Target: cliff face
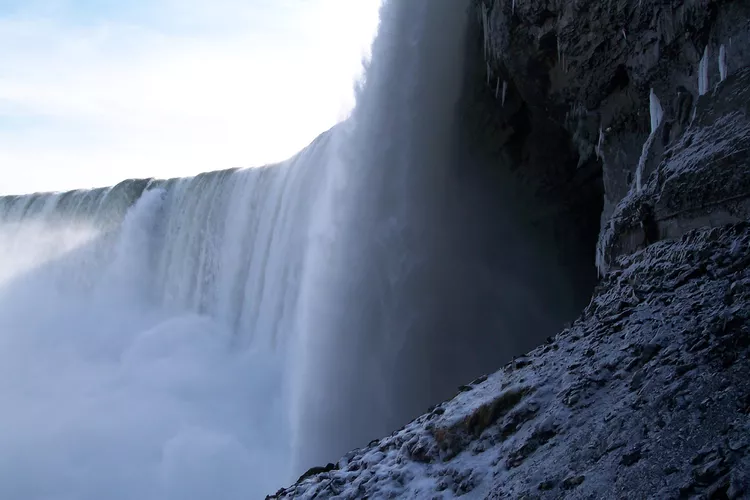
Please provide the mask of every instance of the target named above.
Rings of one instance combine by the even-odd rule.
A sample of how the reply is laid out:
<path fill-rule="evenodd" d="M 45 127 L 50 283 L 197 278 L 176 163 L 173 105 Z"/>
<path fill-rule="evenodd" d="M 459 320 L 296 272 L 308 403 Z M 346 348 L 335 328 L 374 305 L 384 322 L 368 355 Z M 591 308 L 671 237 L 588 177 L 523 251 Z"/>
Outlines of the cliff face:
<path fill-rule="evenodd" d="M 588 307 L 568 330 L 492 375 L 463 387 L 454 399 L 437 406 L 402 429 L 300 479 L 296 485 L 277 493 L 277 498 L 446 498 L 463 495 L 475 498 L 747 498 L 750 494 L 750 362 L 750 296 L 745 289 L 750 280 L 750 227 L 750 3 L 745 1 L 671 0 L 484 0 L 475 2 L 477 21 L 470 35 L 461 116 L 465 143 L 474 161 L 519 179 L 537 203 L 524 216 L 528 225 L 556 236 L 558 257 L 584 291 L 595 282 L 594 259 L 603 276 Z"/>
<path fill-rule="evenodd" d="M 629 253 L 658 239 L 676 239 L 688 230 L 705 226 L 717 226 L 750 218 L 750 172 L 747 167 L 750 162 L 750 68 L 743 68 L 698 100 L 692 119 L 681 136 L 668 144 L 669 122 L 663 123 L 656 129 L 652 149 L 646 152 L 649 177 L 643 181 L 642 190 L 634 189 L 617 204 L 613 216 L 603 228 L 599 243 L 599 259 L 605 269 L 614 265 L 617 256 Z"/>
<path fill-rule="evenodd" d="M 516 1 L 489 0 L 477 1 L 478 32 L 485 58 L 484 81 L 490 93 L 500 88 L 496 104 L 487 112 L 496 115 L 487 139 L 523 152 L 517 161 L 526 178 L 560 206 L 578 213 L 579 226 L 589 226 L 597 200 L 603 201 L 602 224 L 605 228 L 619 203 L 634 191 L 640 163 L 642 185 L 657 170 L 665 152 L 677 146 L 693 118 L 694 103 L 714 91 L 723 76 L 730 75 L 750 64 L 750 4 L 739 0 L 712 1 L 706 0 L 663 1 L 615 0 L 579 0 L 572 2 L 533 0 Z M 619 234 L 602 244 L 599 266 L 605 271 L 617 256 L 635 249 L 645 237 L 629 235 L 630 242 L 613 244 Z M 673 199 L 669 211 L 653 213 L 656 220 L 668 222 L 655 230 L 659 237 L 676 236 L 672 214 L 698 208 Z M 663 114 L 658 128 L 650 142 L 652 94 Z M 722 115 L 732 98 L 722 95 L 723 104 L 710 104 L 716 114 Z M 698 116 L 710 105 L 698 101 Z M 624 224 L 619 233 L 630 233 L 630 224 Z"/>

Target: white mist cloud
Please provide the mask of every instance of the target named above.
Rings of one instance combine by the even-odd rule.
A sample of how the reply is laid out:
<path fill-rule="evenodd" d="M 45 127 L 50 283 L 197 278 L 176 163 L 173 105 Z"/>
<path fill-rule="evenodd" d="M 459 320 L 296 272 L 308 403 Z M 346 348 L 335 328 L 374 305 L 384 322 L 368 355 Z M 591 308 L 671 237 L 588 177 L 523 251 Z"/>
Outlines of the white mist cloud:
<path fill-rule="evenodd" d="M 91 227 L 76 227 L 76 223 L 59 221 L 27 227 L 20 234 L 15 226 L 0 224 L 0 264 L 12 267 L 17 258 L 37 257 L 23 274 L 0 276 L 0 498 L 36 500 L 240 500 L 262 498 L 288 481 L 289 454 L 280 393 L 281 364 L 276 353 L 231 349 L 231 334 L 221 322 L 192 312 L 166 310 L 148 299 L 150 269 L 147 236 L 160 205 L 155 191 L 147 194 L 131 209 L 114 242 L 114 248 Z"/>
<path fill-rule="evenodd" d="M 347 114 L 353 105 L 353 86 L 377 24 L 378 0 L 351 1 L 347 0 L 220 0 L 216 2 L 164 0 L 148 3 L 133 2 L 129 7 L 93 3 L 100 10 L 71 9 L 72 2 L 33 2 L 4 16 L 0 10 L 0 46 L 12 49 L 0 51 L 0 193 L 54 190 L 110 184 L 125 178 L 186 175 L 215 169 L 258 165 L 287 158 Z"/>

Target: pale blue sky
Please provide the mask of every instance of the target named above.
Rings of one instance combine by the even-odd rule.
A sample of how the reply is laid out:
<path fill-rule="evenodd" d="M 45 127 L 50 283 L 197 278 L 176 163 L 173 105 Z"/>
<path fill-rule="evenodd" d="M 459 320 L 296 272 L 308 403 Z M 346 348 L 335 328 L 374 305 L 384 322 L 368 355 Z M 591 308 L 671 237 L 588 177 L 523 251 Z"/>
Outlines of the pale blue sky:
<path fill-rule="evenodd" d="M 320 133 L 347 115 L 353 104 L 352 86 L 376 29 L 378 0 L 0 0 L 0 194 L 107 185 L 129 177 L 167 177 L 223 168 L 255 166 L 289 157 Z"/>

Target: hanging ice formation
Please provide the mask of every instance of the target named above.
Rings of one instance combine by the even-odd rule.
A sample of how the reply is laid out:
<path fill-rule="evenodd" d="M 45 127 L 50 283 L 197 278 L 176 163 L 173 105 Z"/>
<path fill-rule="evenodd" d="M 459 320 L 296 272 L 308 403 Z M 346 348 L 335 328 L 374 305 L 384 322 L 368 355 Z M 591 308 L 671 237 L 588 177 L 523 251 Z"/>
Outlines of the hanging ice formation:
<path fill-rule="evenodd" d="M 642 151 L 636 170 L 635 182 L 636 186 L 636 191 L 639 192 L 642 190 L 642 180 L 643 172 L 648 155 L 650 149 L 656 136 L 656 132 L 663 119 L 663 109 L 657 96 L 652 88 L 650 91 L 649 102 L 650 100 L 650 121 L 651 131 L 649 136 L 645 142 Z"/>
<path fill-rule="evenodd" d="M 704 50 L 703 56 L 699 64 L 699 78 L 698 85 L 699 95 L 701 96 L 706 94 L 708 90 L 708 46 L 706 46 Z"/>
<path fill-rule="evenodd" d="M 485 60 L 488 60 L 490 46 L 488 32 L 489 34 L 488 23 L 488 9 L 486 5 L 482 2 L 481 17 L 482 24 L 483 30 L 484 54 Z"/>
<path fill-rule="evenodd" d="M 602 148 L 604 138 L 604 134 L 602 129 L 600 125 L 599 131 L 599 135 L 597 145 L 595 148 L 595 152 L 597 157 L 597 159 L 603 159 Z"/>
<path fill-rule="evenodd" d="M 663 109 L 658 98 L 654 92 L 653 87 L 650 91 L 649 101 L 650 103 L 650 116 L 651 134 L 655 133 L 656 129 L 658 128 L 661 123 L 663 119 Z"/>
<path fill-rule="evenodd" d="M 482 2 L 481 9 L 481 19 L 483 34 L 483 44 L 484 56 L 486 64 L 486 83 L 489 87 L 492 77 L 492 72 L 490 64 L 491 48 L 489 33 L 489 11 L 487 5 Z M 498 98 L 498 91 L 496 87 L 495 95 L 496 100 Z"/>

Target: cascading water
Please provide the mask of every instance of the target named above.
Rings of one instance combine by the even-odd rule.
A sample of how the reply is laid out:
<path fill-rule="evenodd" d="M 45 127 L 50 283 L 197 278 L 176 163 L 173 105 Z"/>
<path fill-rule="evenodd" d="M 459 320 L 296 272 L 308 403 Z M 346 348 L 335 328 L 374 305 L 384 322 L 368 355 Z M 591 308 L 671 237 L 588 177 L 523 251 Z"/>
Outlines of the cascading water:
<path fill-rule="evenodd" d="M 302 336 L 296 418 L 298 465 L 327 462 L 356 443 L 361 445 L 392 430 L 445 395 L 445 378 L 454 381 L 455 367 L 442 355 L 452 353 L 460 364 L 462 344 L 455 334 L 457 319 L 465 314 L 446 294 L 451 286 L 452 270 L 445 267 L 462 263 L 457 253 L 452 263 L 448 260 L 455 234 L 449 211 L 449 169 L 454 164 L 455 112 L 461 88 L 461 69 L 468 2 L 454 0 L 389 2 L 382 7 L 380 32 L 373 46 L 373 56 L 351 120 L 343 131 L 338 161 L 330 164 L 328 185 L 313 227 L 328 239 L 320 239 L 308 252 L 299 327 Z M 334 270 L 324 264 L 335 261 Z"/>
<path fill-rule="evenodd" d="M 268 168 L 208 173 L 193 178 L 164 181 L 128 181 L 110 189 L 0 199 L 0 397 L 4 403 L 0 421 L 0 498 L 141 499 L 196 498 L 257 498 L 289 480 L 290 445 L 287 431 L 283 381 L 294 316 L 308 208 L 325 160 L 327 133 L 291 161 Z"/>
<path fill-rule="evenodd" d="M 296 469 L 333 460 L 350 449 L 394 431 L 433 405 L 455 394 L 456 388 L 532 347 L 559 328 L 571 315 L 563 278 L 553 255 L 554 241 L 530 235 L 523 222 L 525 205 L 534 205 L 533 198 L 523 200 L 514 182 L 482 169 L 467 148 L 459 111 L 463 93 L 470 4 L 469 0 L 412 0 L 386 2 L 381 11 L 381 26 L 353 115 L 337 136 L 338 144 L 328 166 L 326 184 L 310 227 L 315 237 L 307 252 L 297 326 L 293 408 Z"/>
<path fill-rule="evenodd" d="M 339 454 L 397 428 L 475 376 L 491 370 L 554 331 L 563 315 L 554 264 L 514 226 L 516 195 L 512 186 L 467 174 L 474 168 L 464 150 L 456 113 L 461 94 L 469 0 L 389 0 L 381 8 L 381 26 L 352 116 L 283 164 L 257 169 L 224 171 L 165 181 L 128 181 L 109 189 L 0 198 L 0 397 L 4 401 L 0 437 L 0 498 L 150 499 L 187 498 L 254 498 L 274 490 L 308 467 L 336 459 Z"/>

